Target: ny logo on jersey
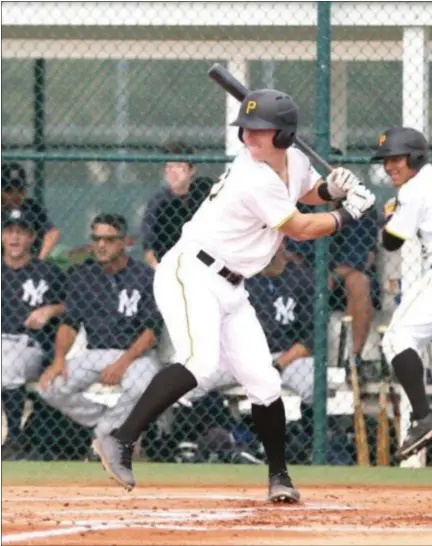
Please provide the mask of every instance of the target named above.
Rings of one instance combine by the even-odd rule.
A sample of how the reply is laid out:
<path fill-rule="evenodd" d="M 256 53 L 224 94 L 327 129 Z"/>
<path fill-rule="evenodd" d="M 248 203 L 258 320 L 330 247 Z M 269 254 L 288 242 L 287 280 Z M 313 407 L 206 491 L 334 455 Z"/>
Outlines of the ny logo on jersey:
<path fill-rule="evenodd" d="M 119 294 L 119 304 L 118 309 L 119 313 L 123 314 L 128 317 L 130 317 L 137 314 L 138 310 L 138 304 L 141 298 L 141 294 L 135 289 L 133 289 L 130 298 L 126 289 L 123 289 Z"/>
<path fill-rule="evenodd" d="M 29 279 L 22 285 L 23 287 L 24 293 L 22 298 L 24 302 L 28 302 L 31 307 L 39 306 L 43 304 L 44 294 L 48 291 L 49 287 L 47 283 L 44 279 L 40 280 L 36 287 L 33 279 Z"/>
<path fill-rule="evenodd" d="M 284 325 L 294 322 L 295 318 L 294 310 L 296 306 L 296 301 L 289 296 L 284 303 L 284 297 L 280 296 L 272 303 L 276 311 L 275 320 L 279 322 Z"/>

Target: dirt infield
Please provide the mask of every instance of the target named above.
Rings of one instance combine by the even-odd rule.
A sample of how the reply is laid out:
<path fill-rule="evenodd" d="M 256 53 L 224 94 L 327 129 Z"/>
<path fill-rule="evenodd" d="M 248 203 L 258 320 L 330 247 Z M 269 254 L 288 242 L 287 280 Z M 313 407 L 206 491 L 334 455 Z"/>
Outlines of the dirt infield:
<path fill-rule="evenodd" d="M 270 544 L 320 544 L 335 545 L 350 544 L 367 545 L 432 544 L 432 496 L 426 488 L 324 487 L 302 487 L 303 503 L 296 506 L 274 506 L 265 502 L 265 490 L 255 488 L 139 487 L 129 494 L 116 486 L 104 487 L 92 487 L 78 484 L 74 486 L 40 487 L 3 487 L 2 544 L 134 545 L 190 545 L 213 544 L 217 545 Z"/>

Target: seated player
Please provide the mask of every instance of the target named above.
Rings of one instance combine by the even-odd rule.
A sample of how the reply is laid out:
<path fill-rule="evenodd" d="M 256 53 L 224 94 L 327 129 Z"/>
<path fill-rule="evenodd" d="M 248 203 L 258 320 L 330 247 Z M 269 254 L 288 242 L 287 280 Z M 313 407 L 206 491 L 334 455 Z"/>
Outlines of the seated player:
<path fill-rule="evenodd" d="M 66 312 L 56 337 L 53 363 L 46 369 L 39 382 L 39 393 L 46 402 L 83 426 L 94 427 L 95 436 L 112 431 L 124 420 L 159 367 L 153 348 L 161 327 L 161 318 L 154 302 L 152 286 L 153 272 L 151 268 L 128 257 L 125 252 L 127 224 L 122 216 L 115 214 L 101 214 L 92 221 L 92 248 L 95 259 L 74 267 L 69 279 L 66 300 Z M 119 385 L 120 396 L 113 408 L 84 397 L 85 389 L 98 382 L 108 385 Z M 65 357 L 73 345 L 81 325 L 86 329 L 87 345 L 85 352 L 69 360 Z"/>
<path fill-rule="evenodd" d="M 32 256 L 32 247 L 36 236 L 35 227 L 30 214 L 25 210 L 15 209 L 4 215 L 2 230 L 2 287 L 1 306 L 2 328 L 2 401 L 7 421 L 7 440 L 2 451 L 3 458 L 9 459 L 24 456 L 25 440 L 21 433 L 21 423 L 26 395 L 25 384 L 30 381 L 38 380 L 42 369 L 45 349 L 49 349 L 55 334 L 56 320 L 64 311 L 64 298 L 65 276 L 57 266 L 42 261 Z"/>

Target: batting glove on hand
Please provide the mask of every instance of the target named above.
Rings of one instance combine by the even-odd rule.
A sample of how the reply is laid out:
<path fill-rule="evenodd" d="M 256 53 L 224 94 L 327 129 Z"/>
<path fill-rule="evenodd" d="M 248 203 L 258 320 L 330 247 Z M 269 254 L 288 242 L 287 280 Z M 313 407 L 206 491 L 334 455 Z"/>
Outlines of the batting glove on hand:
<path fill-rule="evenodd" d="M 346 210 L 351 217 L 355 220 L 360 219 L 374 204 L 376 199 L 374 194 L 362 184 L 359 184 L 348 192 L 346 200 L 342 204 L 342 208 Z"/>
<path fill-rule="evenodd" d="M 346 197 L 349 191 L 361 184 L 360 180 L 348 169 L 342 167 L 338 167 L 333 170 L 326 178 L 327 188 L 329 193 L 333 200 L 340 199 Z"/>

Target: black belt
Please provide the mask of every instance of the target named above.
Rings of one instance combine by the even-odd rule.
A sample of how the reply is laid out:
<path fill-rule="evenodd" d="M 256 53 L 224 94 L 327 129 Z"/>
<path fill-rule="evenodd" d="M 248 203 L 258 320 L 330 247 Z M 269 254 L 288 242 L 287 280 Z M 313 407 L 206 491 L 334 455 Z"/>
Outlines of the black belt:
<path fill-rule="evenodd" d="M 220 269 L 217 273 L 223 277 L 229 282 L 234 285 L 238 285 L 242 282 L 244 277 L 231 271 L 225 266 Z M 210 266 L 215 262 L 215 259 L 205 252 L 206 251 L 201 250 L 197 253 L 197 258 L 205 264 L 205 265 Z"/>

